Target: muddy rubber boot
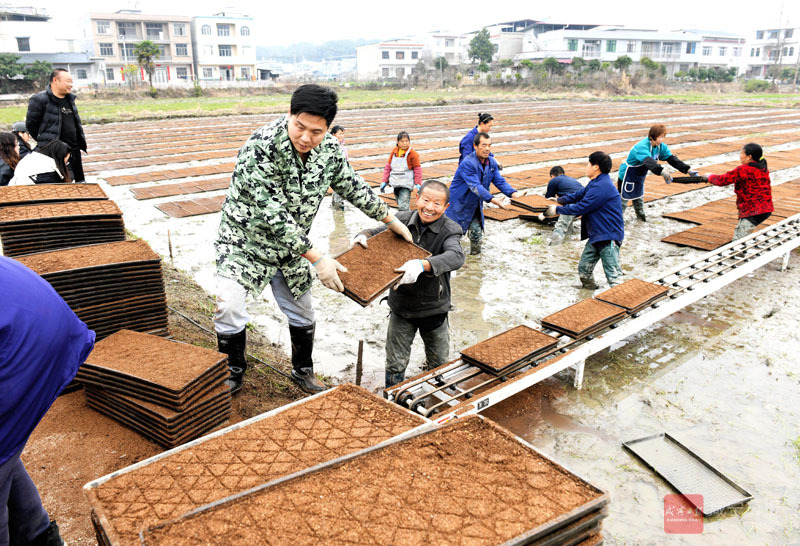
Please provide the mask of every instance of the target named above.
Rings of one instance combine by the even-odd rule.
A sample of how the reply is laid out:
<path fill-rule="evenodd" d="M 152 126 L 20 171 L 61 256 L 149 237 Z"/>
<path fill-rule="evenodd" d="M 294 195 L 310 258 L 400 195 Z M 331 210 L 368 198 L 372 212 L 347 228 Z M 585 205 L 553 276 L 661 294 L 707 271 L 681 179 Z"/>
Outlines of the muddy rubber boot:
<path fill-rule="evenodd" d="M 289 325 L 292 353 L 292 362 L 293 368 L 291 374 L 292 379 L 300 389 L 309 394 L 316 394 L 328 388 L 316 378 L 313 371 L 313 363 L 312 356 L 314 339 L 315 325 L 304 327 L 297 327 Z"/>
<path fill-rule="evenodd" d="M 598 288 L 598 286 L 594 280 L 594 278 L 590 278 L 580 277 L 581 284 L 584 289 L 594 290 Z"/>
<path fill-rule="evenodd" d="M 55 521 L 51 521 L 49 527 L 42 533 L 29 543 L 29 546 L 66 546 L 60 535 L 58 526 Z"/>
<path fill-rule="evenodd" d="M 246 328 L 240 332 L 235 334 L 217 334 L 219 352 L 228 355 L 228 366 L 230 373 L 230 378 L 225 381 L 225 384 L 230 387 L 232 395 L 241 390 L 243 383 L 243 377 L 247 368 L 247 362 L 245 354 L 246 338 Z"/>
<path fill-rule="evenodd" d="M 561 245 L 564 241 L 564 237 L 556 235 L 552 235 L 548 243 L 548 246 L 556 246 Z"/>
<path fill-rule="evenodd" d="M 644 204 L 641 201 L 635 200 L 633 202 L 633 207 L 635 211 L 636 216 L 639 220 L 643 222 L 647 222 L 647 219 L 644 208 Z"/>
<path fill-rule="evenodd" d="M 401 383 L 404 379 L 404 372 L 396 373 L 392 373 L 387 370 L 385 372 L 385 389 L 388 389 L 397 384 Z"/>
<path fill-rule="evenodd" d="M 470 241 L 470 255 L 477 255 L 481 254 L 482 241 Z"/>

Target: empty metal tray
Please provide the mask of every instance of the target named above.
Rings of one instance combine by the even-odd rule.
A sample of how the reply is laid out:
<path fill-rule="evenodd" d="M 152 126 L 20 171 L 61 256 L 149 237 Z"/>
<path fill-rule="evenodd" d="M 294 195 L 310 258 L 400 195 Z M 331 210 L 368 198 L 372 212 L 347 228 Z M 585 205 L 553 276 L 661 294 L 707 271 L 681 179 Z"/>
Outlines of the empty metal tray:
<path fill-rule="evenodd" d="M 704 516 L 708 517 L 730 507 L 746 503 L 754 497 L 667 433 L 662 433 L 622 443 L 624 447 L 633 453 L 683 495 L 703 495 L 703 506 L 696 506 Z M 685 497 L 691 502 L 690 497 Z"/>

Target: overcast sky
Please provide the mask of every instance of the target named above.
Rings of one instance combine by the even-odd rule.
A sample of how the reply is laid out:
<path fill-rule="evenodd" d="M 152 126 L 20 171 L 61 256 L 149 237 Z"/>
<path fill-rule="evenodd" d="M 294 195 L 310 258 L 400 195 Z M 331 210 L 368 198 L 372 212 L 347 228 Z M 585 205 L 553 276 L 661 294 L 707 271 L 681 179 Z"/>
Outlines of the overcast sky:
<path fill-rule="evenodd" d="M 719 30 L 744 34 L 748 39 L 753 30 L 789 26 L 800 27 L 800 0 L 772 0 L 713 2 L 699 0 L 677 0 L 656 2 L 643 0 L 570 0 L 558 2 L 529 2 L 500 0 L 462 1 L 406 0 L 400 2 L 384 1 L 320 0 L 221 2 L 214 11 L 202 11 L 207 4 L 191 0 L 147 0 L 131 1 L 87 0 L 79 2 L 67 2 L 63 0 L 37 0 L 35 5 L 47 8 L 49 14 L 60 19 L 73 20 L 79 9 L 96 12 L 113 12 L 120 9 L 139 9 L 144 13 L 180 15 L 208 15 L 220 11 L 243 13 L 256 18 L 256 45 L 283 45 L 299 42 L 319 43 L 339 39 L 381 39 L 396 38 L 434 30 L 464 33 L 495 23 L 526 18 L 558 23 L 616 24 L 632 27 L 664 30 L 691 29 Z"/>

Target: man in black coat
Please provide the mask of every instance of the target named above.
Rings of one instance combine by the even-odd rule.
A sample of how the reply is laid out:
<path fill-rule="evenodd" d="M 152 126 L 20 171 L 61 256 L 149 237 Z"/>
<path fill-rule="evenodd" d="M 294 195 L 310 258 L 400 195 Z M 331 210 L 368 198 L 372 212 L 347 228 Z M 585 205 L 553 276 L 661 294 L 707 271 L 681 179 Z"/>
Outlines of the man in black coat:
<path fill-rule="evenodd" d="M 72 87 L 72 78 L 68 71 L 62 68 L 56 68 L 51 72 L 50 81 L 48 88 L 30 97 L 25 124 L 29 133 L 37 142 L 38 147 L 55 140 L 60 140 L 66 143 L 71 150 L 69 164 L 74 182 L 81 182 L 85 180 L 82 164 L 80 150 L 87 151 L 87 146 L 85 136 L 75 102 L 75 95 L 71 93 Z"/>

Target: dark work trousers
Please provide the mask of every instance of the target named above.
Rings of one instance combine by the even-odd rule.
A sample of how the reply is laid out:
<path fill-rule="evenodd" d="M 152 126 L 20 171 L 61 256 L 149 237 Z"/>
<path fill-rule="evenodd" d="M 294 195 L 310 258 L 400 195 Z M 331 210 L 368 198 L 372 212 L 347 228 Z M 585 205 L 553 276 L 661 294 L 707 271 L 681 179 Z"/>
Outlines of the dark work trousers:
<path fill-rule="evenodd" d="M 73 182 L 85 182 L 85 177 L 82 164 L 81 151 L 80 149 L 74 149 L 70 151 L 70 159 L 68 163 L 68 168 L 70 169 L 71 177 Z"/>
<path fill-rule="evenodd" d="M 46 531 L 49 526 L 49 517 L 43 506 L 37 489 L 20 460 L 21 450 L 0 466 L 0 546 L 7 546 L 11 544 L 29 544 L 37 537 Z"/>

